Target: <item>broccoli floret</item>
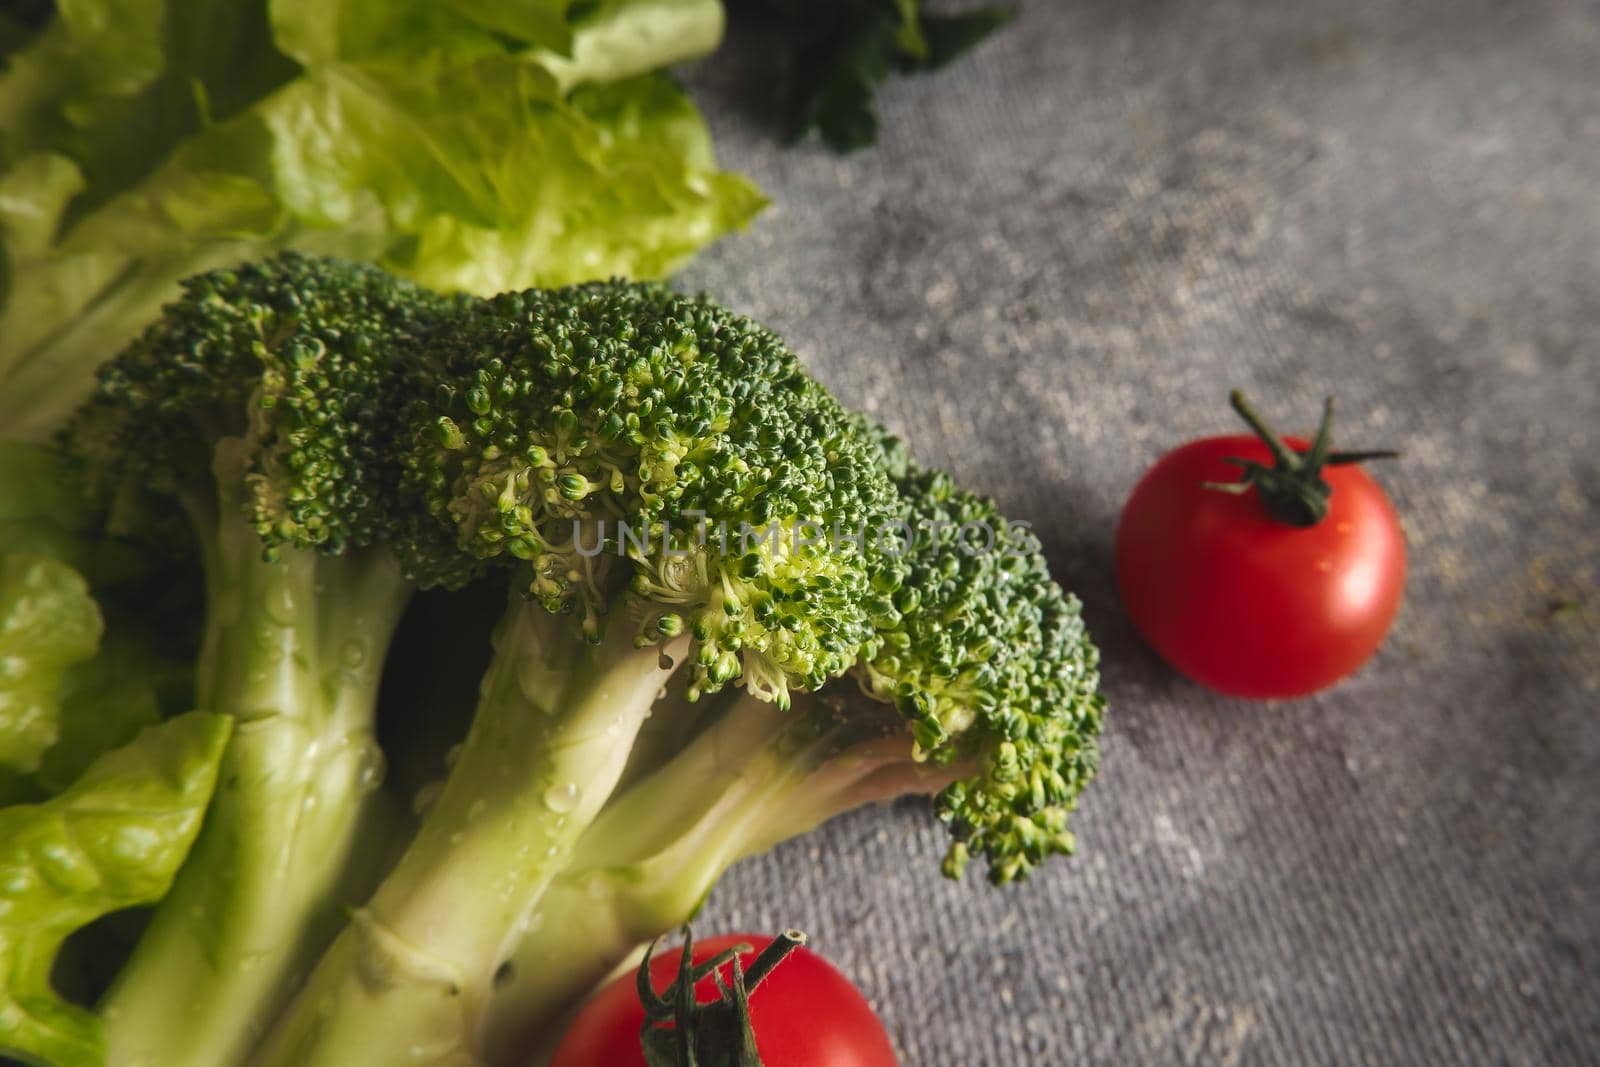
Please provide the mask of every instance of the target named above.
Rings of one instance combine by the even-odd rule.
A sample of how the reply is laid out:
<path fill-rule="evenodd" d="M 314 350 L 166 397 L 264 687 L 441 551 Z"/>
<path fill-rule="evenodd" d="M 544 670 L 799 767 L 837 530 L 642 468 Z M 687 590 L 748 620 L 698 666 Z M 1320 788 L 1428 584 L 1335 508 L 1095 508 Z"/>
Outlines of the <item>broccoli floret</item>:
<path fill-rule="evenodd" d="M 855 542 L 835 547 L 827 532 L 875 529 L 895 515 L 899 501 L 874 445 L 772 332 L 714 305 L 643 284 L 607 283 L 494 297 L 458 319 L 411 369 L 400 458 L 413 528 L 399 543 L 408 568 L 461 583 L 489 570 L 505 574 L 511 593 L 469 735 L 441 793 L 407 852 L 327 956 L 273 1038 L 264 1063 L 358 1065 L 399 1063 L 414 1048 L 473 1048 L 501 967 L 538 911 L 540 899 L 622 777 L 635 740 L 668 684 L 678 685 L 685 714 L 726 688 L 781 717 L 794 692 L 817 689 L 877 649 L 877 614 L 891 607 L 874 586 L 871 553 Z"/>
<path fill-rule="evenodd" d="M 382 762 L 373 735 L 374 704 L 387 641 L 413 587 L 386 546 L 397 534 L 392 503 L 399 474 L 389 451 L 397 365 L 454 305 L 369 267 L 290 254 L 267 262 L 193 277 L 152 326 L 101 372 L 98 392 L 67 431 L 67 443 L 99 481 L 172 496 L 183 506 L 200 547 L 207 585 L 207 614 L 197 679 L 198 705 L 236 720 L 213 804 L 193 853 L 105 1003 L 112 1062 L 209 1067 L 239 1061 L 283 1001 L 294 976 L 332 934 L 360 863 L 358 840 L 371 829 Z"/>
<path fill-rule="evenodd" d="M 1079 602 L 1051 580 L 1038 540 L 1027 526 L 1005 519 L 992 500 L 961 490 L 945 472 L 911 468 L 898 485 L 910 506 L 915 534 L 902 587 L 901 620 L 885 637 L 878 654 L 861 665 L 863 690 L 895 705 L 908 724 L 915 742 L 914 758 L 974 763 L 980 770 L 941 791 L 936 807 L 956 836 L 945 862 L 946 873 L 958 878 L 972 852 L 986 856 L 990 880 L 1001 885 L 1023 877 L 1042 859 L 1074 850 L 1065 820 L 1078 793 L 1096 772 L 1103 701 L 1098 694 L 1098 653 L 1083 627 Z"/>
<path fill-rule="evenodd" d="M 960 490 L 943 472 L 916 468 L 897 441 L 870 427 L 903 500 L 901 552 L 879 561 L 894 609 L 875 614 L 881 632 L 847 676 L 797 697 L 787 715 L 736 692 L 721 698 L 697 734 L 614 796 L 584 836 L 542 905 L 542 922 L 520 945 L 490 1015 L 486 1040 L 492 1061 L 529 1046 L 538 1032 L 636 948 L 691 918 L 726 867 L 851 808 L 910 794 L 930 794 L 954 836 L 944 871 L 956 878 L 971 854 L 983 855 L 994 883 L 1017 880 L 1048 855 L 1073 850 L 1066 822 L 1077 793 L 1094 774 L 1103 706 L 1097 691 L 1097 653 L 1084 632 L 1077 602 L 1051 581 L 1036 538 L 1024 525 L 1008 522 L 991 501 Z"/>

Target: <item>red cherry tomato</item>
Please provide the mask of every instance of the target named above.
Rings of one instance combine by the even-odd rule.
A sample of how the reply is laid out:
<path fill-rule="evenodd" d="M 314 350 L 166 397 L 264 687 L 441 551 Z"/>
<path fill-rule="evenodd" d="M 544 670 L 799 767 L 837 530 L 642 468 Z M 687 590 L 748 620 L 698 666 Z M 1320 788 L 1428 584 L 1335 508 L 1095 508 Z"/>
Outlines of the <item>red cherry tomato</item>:
<path fill-rule="evenodd" d="M 1240 481 L 1240 467 L 1223 462 L 1230 456 L 1272 466 L 1268 445 L 1256 437 L 1236 434 L 1193 441 L 1167 454 L 1141 479 L 1122 512 L 1116 539 L 1116 571 L 1125 607 L 1142 634 L 1162 657 L 1191 679 L 1228 694 L 1256 698 L 1290 698 L 1325 688 L 1363 665 L 1382 643 L 1401 600 L 1406 565 L 1403 535 L 1396 513 L 1379 485 L 1357 465 L 1327 466 L 1320 472 L 1330 491 L 1325 518 L 1308 527 L 1288 525 L 1269 516 L 1256 487 L 1236 496 L 1204 485 Z M 1290 449 L 1303 453 L 1308 442 L 1287 438 Z"/>
<path fill-rule="evenodd" d="M 887 1033 L 862 995 L 841 973 L 815 953 L 801 947 L 784 959 L 750 996 L 750 1019 L 764 1067 L 897 1067 Z M 583 1007 L 556 1052 L 550 1067 L 646 1067 L 638 1034 L 646 1016 L 637 996 L 635 975 L 627 974 L 607 985 Z M 739 958 L 746 967 L 773 938 L 756 935 L 732 935 L 694 941 L 693 959 L 697 964 L 740 942 L 753 947 Z M 661 949 L 651 961 L 651 980 L 658 994 L 666 990 L 679 970 L 680 949 Z M 718 995 L 710 974 L 695 989 L 702 1004 L 716 1001 Z M 723 967 L 723 979 L 731 981 L 731 965 Z"/>

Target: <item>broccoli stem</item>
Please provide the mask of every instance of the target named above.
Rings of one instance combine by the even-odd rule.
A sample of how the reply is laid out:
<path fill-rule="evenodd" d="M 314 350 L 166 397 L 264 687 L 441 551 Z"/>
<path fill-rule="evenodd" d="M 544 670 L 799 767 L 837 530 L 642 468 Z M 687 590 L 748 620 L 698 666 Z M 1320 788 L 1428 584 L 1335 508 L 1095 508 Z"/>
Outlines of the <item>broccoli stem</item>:
<path fill-rule="evenodd" d="M 287 999 L 294 979 L 334 935 L 342 902 L 363 895 L 372 876 L 359 845 L 371 837 L 383 767 L 372 729 L 384 651 L 411 591 L 391 557 L 376 549 L 337 558 L 288 548 L 273 562 L 264 561 L 259 536 L 227 499 L 220 507 L 190 509 L 214 530 L 205 547 L 209 613 L 196 690 L 201 709 L 233 716 L 236 723 L 204 827 L 174 886 L 103 1004 L 110 1062 L 131 1067 L 211 1067 L 240 1062 Z"/>
<path fill-rule="evenodd" d="M 499 969 L 539 909 L 544 892 L 614 788 L 635 738 L 659 693 L 688 646 L 687 636 L 664 646 L 635 647 L 631 629 L 617 622 L 596 645 L 571 635 L 570 624 L 517 597 L 503 622 L 471 730 L 442 793 L 407 852 L 328 953 L 255 1062 L 267 1067 L 344 1067 L 475 1063 L 479 1026 Z"/>
<path fill-rule="evenodd" d="M 565 1029 L 562 1022 L 589 993 L 639 960 L 643 948 L 656 935 L 654 920 L 641 922 L 639 912 L 620 899 L 618 886 L 603 875 L 582 882 L 560 877 L 548 890 L 542 903 L 539 923 L 531 927 L 515 951 L 509 977 L 496 991 L 485 1021 L 483 1061 L 496 1067 L 534 1067 L 547 1062 Z"/>
<path fill-rule="evenodd" d="M 671 758 L 611 802 L 580 841 L 569 864 L 541 902 L 540 920 L 518 943 L 509 975 L 496 989 L 485 1029 L 486 1062 L 519 1065 L 577 1001 L 654 938 L 667 934 L 692 918 L 724 872 L 739 859 L 765 851 L 780 841 L 802 835 L 834 815 L 856 807 L 909 794 L 933 794 L 958 776 L 958 769 L 913 761 L 909 735 L 861 730 L 860 724 L 838 722 L 813 698 L 800 694 L 788 713 L 742 692 L 724 698 L 716 721 Z"/>

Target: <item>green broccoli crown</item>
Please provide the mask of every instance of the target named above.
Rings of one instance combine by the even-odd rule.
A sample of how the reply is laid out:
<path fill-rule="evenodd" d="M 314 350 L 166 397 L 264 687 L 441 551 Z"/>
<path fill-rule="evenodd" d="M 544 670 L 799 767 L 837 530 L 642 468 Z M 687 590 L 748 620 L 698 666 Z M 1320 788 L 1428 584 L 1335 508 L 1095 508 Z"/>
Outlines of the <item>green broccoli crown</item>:
<path fill-rule="evenodd" d="M 893 513 L 896 496 L 871 443 L 773 332 L 702 299 L 686 298 L 658 286 L 612 282 L 498 296 L 468 312 L 415 369 L 404 477 L 436 525 L 406 540 L 412 569 L 468 577 L 483 565 L 524 567 L 529 594 L 553 612 L 578 612 L 591 636 L 623 584 L 639 614 L 642 643 L 690 632 L 697 643 L 691 692 L 713 691 L 738 677 L 750 692 L 785 703 L 789 687 L 813 688 L 848 668 L 874 636 L 869 607 L 873 599 L 864 552 L 831 536 L 877 527 Z"/>
<path fill-rule="evenodd" d="M 868 694 L 893 703 L 912 730 L 920 758 L 975 760 L 982 770 L 942 791 L 937 806 L 956 837 L 946 861 L 947 872 L 958 876 L 972 852 L 985 854 L 994 882 L 1014 881 L 1049 854 L 1070 852 L 1074 844 L 1065 822 L 1077 794 L 1094 774 L 1104 704 L 1098 694 L 1098 654 L 1083 627 L 1078 603 L 1051 579 L 1037 539 L 1024 525 L 1008 522 L 991 500 L 960 490 L 944 472 L 907 466 L 899 483 L 911 538 L 900 561 L 901 580 L 876 653 L 863 662 L 857 674 Z"/>
<path fill-rule="evenodd" d="M 390 408 L 397 367 L 453 304 L 373 267 L 288 252 L 273 259 L 191 277 L 158 321 L 101 371 L 99 392 L 80 415 L 68 437 L 110 478 L 132 474 L 157 487 L 202 484 L 222 442 L 235 439 L 248 513 L 268 549 L 289 543 L 335 553 L 384 539 L 389 531 L 394 470 L 387 445 L 394 429 Z"/>

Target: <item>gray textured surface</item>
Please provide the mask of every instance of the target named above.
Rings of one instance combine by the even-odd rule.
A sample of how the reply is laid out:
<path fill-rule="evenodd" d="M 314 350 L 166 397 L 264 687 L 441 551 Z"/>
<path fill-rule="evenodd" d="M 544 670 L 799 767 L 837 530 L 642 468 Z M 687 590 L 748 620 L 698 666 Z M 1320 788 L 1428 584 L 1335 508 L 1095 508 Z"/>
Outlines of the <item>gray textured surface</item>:
<path fill-rule="evenodd" d="M 942 832 L 915 803 L 851 815 L 732 873 L 714 897 L 702 929 L 803 924 L 884 1006 L 908 1064 L 1600 1064 L 1600 424 L 1600 6 L 1555 0 L 1394 2 L 1065 0 L 1031 4 L 1021 23 L 956 71 L 889 91 L 883 147 L 851 158 L 776 150 L 741 100 L 761 71 L 722 67 L 695 76 L 728 161 L 755 174 L 777 202 L 752 232 L 715 248 L 687 278 L 780 328 L 849 402 L 873 409 L 918 448 L 1040 527 L 1060 578 L 1080 592 L 1103 649 L 1112 716 L 1102 775 L 1079 811 L 1080 857 L 1006 893 L 937 877 Z M 1115 603 L 1108 552 L 1118 505 L 1143 467 L 1186 436 L 1234 430 L 1222 402 L 1228 385 L 1242 384 L 1285 423 L 1310 421 L 1324 392 L 1340 394 L 1346 444 L 1403 446 L 1407 459 L 1378 472 L 1404 515 L 1413 559 L 1406 604 L 1390 642 L 1366 671 L 1331 694 L 1272 707 L 1226 701 L 1175 678 L 1140 645 Z"/>

